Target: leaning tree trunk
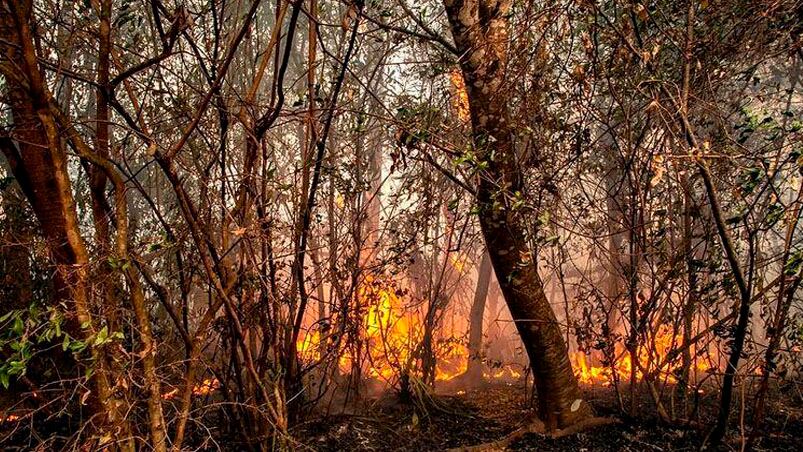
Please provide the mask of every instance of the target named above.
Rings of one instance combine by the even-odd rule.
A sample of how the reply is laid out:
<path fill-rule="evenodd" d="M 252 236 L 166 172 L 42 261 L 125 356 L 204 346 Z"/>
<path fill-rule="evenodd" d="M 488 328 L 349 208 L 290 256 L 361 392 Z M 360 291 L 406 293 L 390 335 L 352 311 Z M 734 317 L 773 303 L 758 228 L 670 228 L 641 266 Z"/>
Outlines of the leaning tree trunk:
<path fill-rule="evenodd" d="M 523 187 L 522 177 L 516 163 L 512 129 L 507 112 L 508 87 L 505 78 L 505 67 L 507 62 L 508 20 L 512 0 L 444 0 L 447 14 L 458 53 L 463 56 L 460 62 L 467 89 L 474 139 L 478 154 L 487 167 L 481 174 L 477 194 L 480 211 L 479 217 L 488 250 L 504 296 L 531 362 L 538 396 L 539 414 L 549 430 L 564 428 L 590 417 L 592 413 L 590 406 L 583 400 L 569 360 L 568 350 L 555 315 L 548 300 L 527 240 L 525 224 L 510 202 Z"/>

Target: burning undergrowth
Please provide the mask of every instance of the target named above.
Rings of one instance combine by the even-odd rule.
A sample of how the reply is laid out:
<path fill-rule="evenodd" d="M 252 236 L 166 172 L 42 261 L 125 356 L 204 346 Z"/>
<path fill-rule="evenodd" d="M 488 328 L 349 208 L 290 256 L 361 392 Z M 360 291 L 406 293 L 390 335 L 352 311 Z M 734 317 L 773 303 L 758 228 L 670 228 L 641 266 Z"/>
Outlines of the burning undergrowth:
<path fill-rule="evenodd" d="M 645 377 L 658 382 L 676 384 L 679 378 L 691 378 L 708 373 L 719 367 L 718 356 L 715 350 L 710 350 L 684 344 L 683 336 L 666 325 L 657 325 L 636 345 L 627 346 L 623 341 L 618 341 L 611 347 L 606 347 L 604 343 L 596 348 L 588 348 L 570 353 L 570 361 L 580 384 L 610 386 L 622 381 L 642 381 Z M 688 352 L 688 370 L 683 370 L 682 351 Z M 680 377 L 685 372 L 689 372 L 688 376 Z"/>
<path fill-rule="evenodd" d="M 299 338 L 296 345 L 300 359 L 309 366 L 336 353 L 337 371 L 343 375 L 359 373 L 362 377 L 374 380 L 387 387 L 398 387 L 405 379 L 416 378 L 435 383 L 452 381 L 466 373 L 470 354 L 465 341 L 466 327 L 464 322 L 446 327 L 444 319 L 453 315 L 452 306 L 438 310 L 412 296 L 410 291 L 388 278 L 368 276 L 358 288 L 348 314 L 350 318 L 340 324 L 350 325 L 352 329 L 341 333 L 329 330 L 328 325 L 339 321 L 313 323 Z M 485 374 L 492 378 L 518 378 L 522 374 L 499 364 Z"/>
<path fill-rule="evenodd" d="M 351 376 L 370 381 L 381 391 L 390 388 L 401 389 L 413 378 L 431 385 L 456 390 L 479 383 L 468 378 L 468 368 L 472 359 L 482 364 L 481 381 L 516 382 L 529 375 L 526 357 L 509 319 L 492 319 L 484 337 L 485 346 L 480 351 L 470 351 L 468 345 L 468 322 L 458 303 L 445 303 L 438 309 L 414 296 L 406 285 L 384 275 L 368 275 L 358 286 L 348 308 L 325 319 L 309 317 L 296 343 L 299 359 L 308 369 L 318 366 L 325 361 L 337 362 L 331 371 L 340 376 Z M 685 343 L 683 335 L 669 324 L 657 324 L 635 339 L 625 340 L 627 332 L 611 336 L 606 342 L 597 337 L 595 342 L 581 334 L 575 335 L 578 346 L 568 354 L 579 384 L 606 387 L 648 380 L 664 384 L 677 384 L 679 380 L 697 381 L 722 367 L 717 350 Z M 519 345 L 504 349 L 499 345 L 502 339 Z M 511 327 L 501 333 L 495 323 L 507 323 Z M 330 327 L 337 324 L 344 325 L 339 331 Z M 337 316 L 346 316 L 342 322 Z M 489 330 L 497 335 L 493 339 Z"/>

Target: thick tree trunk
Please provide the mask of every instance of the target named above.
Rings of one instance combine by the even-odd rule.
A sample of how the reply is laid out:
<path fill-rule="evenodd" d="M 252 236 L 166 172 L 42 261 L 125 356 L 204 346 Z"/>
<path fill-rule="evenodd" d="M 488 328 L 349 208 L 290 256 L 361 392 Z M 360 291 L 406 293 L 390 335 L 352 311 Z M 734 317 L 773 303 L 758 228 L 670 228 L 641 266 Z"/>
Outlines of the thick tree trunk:
<path fill-rule="evenodd" d="M 86 246 L 80 232 L 67 166 L 67 157 L 54 119 L 50 111 L 48 95 L 44 90 L 44 81 L 39 70 L 30 27 L 31 5 L 3 1 L 0 5 L 0 34 L 6 38 L 0 45 L 0 69 L 6 80 L 5 96 L 11 108 L 13 120 L 11 143 L 2 149 L 8 160 L 13 174 L 29 201 L 40 224 L 56 269 L 54 273 L 54 306 L 63 301 L 71 311 L 68 328 L 71 335 L 89 341 L 96 332 L 89 304 L 88 271 L 89 260 Z M 116 447 L 133 450 L 129 425 L 125 419 L 126 403 L 114 396 L 114 390 L 109 377 L 107 359 L 101 350 L 93 349 L 92 353 L 97 367 L 92 378 L 94 385 L 92 399 L 100 430 L 107 432 L 119 441 Z"/>
<path fill-rule="evenodd" d="M 507 91 L 505 69 L 507 61 L 508 17 L 512 0 L 444 0 L 455 44 L 461 57 L 461 67 L 467 88 L 475 144 L 478 154 L 488 167 L 481 174 L 477 193 L 480 210 L 480 222 L 492 263 L 506 301 L 531 362 L 539 401 L 539 413 L 548 429 L 564 428 L 592 416 L 591 407 L 583 400 L 569 360 L 567 347 L 557 320 L 547 297 L 527 240 L 525 224 L 511 204 L 524 185 L 516 161 L 512 130 L 507 112 Z"/>
<path fill-rule="evenodd" d="M 533 372 L 538 395 L 539 413 L 548 429 L 565 428 L 591 415 L 590 407 L 582 400 L 580 391 L 568 357 L 568 351 L 555 315 L 546 297 L 541 279 L 533 262 L 523 262 L 521 256 L 529 254 L 522 225 L 509 214 L 504 218 L 499 212 L 481 215 L 480 219 L 494 269 L 499 276 L 501 289 L 529 357 Z"/>

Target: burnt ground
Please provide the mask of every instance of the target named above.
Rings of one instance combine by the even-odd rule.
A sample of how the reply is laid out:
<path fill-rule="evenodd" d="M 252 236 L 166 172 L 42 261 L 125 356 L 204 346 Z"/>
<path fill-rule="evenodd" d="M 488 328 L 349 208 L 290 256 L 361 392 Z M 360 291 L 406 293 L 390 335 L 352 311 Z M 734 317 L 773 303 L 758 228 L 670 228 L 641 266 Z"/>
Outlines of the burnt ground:
<path fill-rule="evenodd" d="M 310 449 L 322 451 L 437 451 L 481 444 L 499 440 L 520 427 L 532 414 L 525 401 L 525 389 L 520 385 L 497 384 L 465 392 L 432 396 L 424 403 L 400 405 L 392 395 L 373 401 L 361 411 L 361 415 L 333 414 L 306 421 L 294 429 L 293 436 Z M 572 436 L 556 439 L 537 434 L 528 434 L 513 442 L 506 450 L 522 451 L 698 451 L 716 413 L 716 394 L 700 396 L 700 407 L 694 417 L 693 427 L 666 424 L 659 421 L 652 403 L 649 399 L 640 400 L 636 408 L 637 416 L 632 419 L 621 416 L 614 390 L 608 388 L 586 391 L 586 396 L 600 416 L 618 416 L 622 423 L 594 428 Z M 753 450 L 800 450 L 803 446 L 803 401 L 796 391 L 780 388 L 773 396 L 768 406 L 768 418 Z M 729 437 L 719 450 L 740 450 L 739 414 L 734 411 Z M 749 416 L 745 423 L 749 432 Z"/>
<path fill-rule="evenodd" d="M 333 402 L 327 413 L 312 415 L 294 426 L 290 432 L 299 451 L 438 451 L 486 444 L 505 438 L 533 417 L 523 384 L 496 383 L 478 389 L 423 395 L 409 403 L 401 403 L 396 395 L 388 393 L 382 397 L 363 401 L 359 406 L 349 403 L 349 414 L 339 413 Z M 618 417 L 620 423 L 598 427 L 558 439 L 536 434 L 527 434 L 510 444 L 507 451 L 568 451 L 587 452 L 628 451 L 698 451 L 717 413 L 718 391 L 702 392 L 690 403 L 698 407 L 684 425 L 663 423 L 658 418 L 653 402 L 647 396 L 637 400 L 633 418 L 622 415 L 614 390 L 610 388 L 585 389 L 584 399 L 590 402 L 598 416 Z M 803 451 L 803 381 L 787 382 L 782 387 L 774 388 L 768 401 L 766 422 L 755 444 L 755 451 Z M 73 432 L 62 417 L 48 422 L 41 417 L 17 423 L 0 424 L 0 450 L 29 450 L 38 439 L 51 437 L 49 450 L 60 450 L 55 445 L 67 440 Z M 237 429 L 227 428 L 227 417 L 210 415 L 205 421 L 211 435 L 189 439 L 194 445 L 190 450 L 215 450 L 238 451 L 247 450 Z M 741 391 L 737 391 L 734 400 L 735 407 L 727 440 L 719 449 L 725 451 L 739 451 L 741 447 L 740 424 Z M 743 419 L 749 433 L 751 422 L 749 412 Z M 671 411 L 671 397 L 667 397 L 666 408 Z M 748 393 L 746 407 L 752 400 Z"/>

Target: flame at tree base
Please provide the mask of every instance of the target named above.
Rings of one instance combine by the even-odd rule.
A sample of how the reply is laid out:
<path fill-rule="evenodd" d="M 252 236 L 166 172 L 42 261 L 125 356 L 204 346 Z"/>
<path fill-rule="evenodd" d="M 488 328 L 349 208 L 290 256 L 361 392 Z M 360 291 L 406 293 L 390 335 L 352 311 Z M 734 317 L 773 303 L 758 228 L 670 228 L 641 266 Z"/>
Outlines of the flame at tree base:
<path fill-rule="evenodd" d="M 299 359 L 305 363 L 316 363 L 336 348 L 339 374 L 347 376 L 357 370 L 362 376 L 391 385 L 398 384 L 402 376 L 423 378 L 425 315 L 415 308 L 421 306 L 393 281 L 377 276 L 368 276 L 358 289 L 350 310 L 352 316 L 345 321 L 357 330 L 356 334 L 338 336 L 314 327 L 301 334 L 296 344 Z M 677 383 L 681 370 L 681 354 L 675 352 L 683 344 L 682 337 L 665 324 L 652 329 L 653 333 L 636 348 L 634 364 L 631 352 L 621 342 L 614 345 L 612 364 L 605 359 L 602 352 L 586 353 L 579 351 L 569 353 L 571 365 L 580 384 L 610 386 L 616 381 L 630 382 L 631 374 L 635 374 L 636 380 L 642 381 L 647 373 L 652 380 L 672 384 Z M 465 374 L 468 368 L 469 352 L 462 337 L 462 332 L 457 333 L 453 325 L 451 330 L 436 324 L 430 333 L 431 350 L 435 382 L 449 382 Z M 526 367 L 516 368 L 510 364 L 486 363 L 482 376 L 485 380 L 514 381 L 523 378 Z M 693 346 L 688 350 L 692 358 L 690 371 L 693 379 L 695 374 L 711 371 L 717 365 L 708 351 L 698 352 Z"/>

